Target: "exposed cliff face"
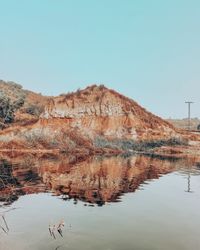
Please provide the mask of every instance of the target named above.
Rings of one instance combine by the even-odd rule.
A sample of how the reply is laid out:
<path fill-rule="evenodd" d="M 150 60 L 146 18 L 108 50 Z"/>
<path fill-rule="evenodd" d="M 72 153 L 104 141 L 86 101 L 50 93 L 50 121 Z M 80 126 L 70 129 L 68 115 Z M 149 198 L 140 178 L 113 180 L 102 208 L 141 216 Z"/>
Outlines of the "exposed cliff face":
<path fill-rule="evenodd" d="M 110 152 L 124 150 L 136 149 L 134 143 L 143 141 L 148 142 L 162 141 L 163 146 L 163 140 L 167 141 L 171 138 L 179 138 L 180 134 L 176 130 L 171 124 L 147 111 L 132 100 L 118 93 L 103 86 L 99 86 L 93 85 L 83 90 L 73 93 L 50 98 L 44 109 L 38 121 L 33 124 L 20 126 L 11 127 L 0 132 L 0 149 L 32 149 L 58 149 L 67 152 L 79 153 L 89 155 L 98 152 Z"/>
<path fill-rule="evenodd" d="M 68 127 L 77 129 L 83 133 L 93 138 L 98 135 L 111 139 L 121 138 L 120 139 L 146 140 L 175 137 L 176 133 L 172 125 L 147 111 L 132 100 L 125 97 L 114 91 L 102 86 L 98 86 L 94 85 L 83 90 L 70 94 L 52 98 L 46 106 L 44 112 L 41 116 L 41 125 L 43 119 L 52 123 L 53 120 L 64 119 Z"/>

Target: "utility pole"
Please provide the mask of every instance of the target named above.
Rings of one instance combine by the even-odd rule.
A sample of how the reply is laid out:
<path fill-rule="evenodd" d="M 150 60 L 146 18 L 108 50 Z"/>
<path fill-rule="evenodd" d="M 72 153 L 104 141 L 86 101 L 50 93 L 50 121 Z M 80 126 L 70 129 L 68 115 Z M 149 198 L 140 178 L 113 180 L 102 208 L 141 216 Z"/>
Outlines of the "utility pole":
<path fill-rule="evenodd" d="M 191 101 L 187 101 L 184 103 L 188 104 L 188 130 L 192 129 L 191 128 L 190 124 L 191 125 L 190 123 L 191 119 L 190 114 L 191 116 L 191 104 L 195 103 Z"/>

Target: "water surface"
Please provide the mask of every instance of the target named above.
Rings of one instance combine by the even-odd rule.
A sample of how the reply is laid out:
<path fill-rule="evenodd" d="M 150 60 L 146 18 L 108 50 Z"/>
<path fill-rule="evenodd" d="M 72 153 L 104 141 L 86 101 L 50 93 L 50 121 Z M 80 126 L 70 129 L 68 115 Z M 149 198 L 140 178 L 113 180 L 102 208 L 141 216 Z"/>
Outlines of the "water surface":
<path fill-rule="evenodd" d="M 0 229 L 0 249 L 5 250 L 52 250 L 56 249 L 87 250 L 132 250 L 200 250 L 200 239 L 199 235 L 200 223 L 200 170 L 199 163 L 191 160 L 160 159 L 142 156 L 120 157 L 95 157 L 87 159 L 72 157 L 48 157 L 24 156 L 12 157 L 4 156 L 0 162 L 1 177 L 0 192 L 1 205 L 0 212 L 5 217 L 9 232 L 1 216 L 0 224 L 8 233 Z M 56 239 L 50 236 L 48 229 L 49 225 L 57 224 L 62 220 L 66 221 L 63 231 L 63 238 L 56 232 Z"/>

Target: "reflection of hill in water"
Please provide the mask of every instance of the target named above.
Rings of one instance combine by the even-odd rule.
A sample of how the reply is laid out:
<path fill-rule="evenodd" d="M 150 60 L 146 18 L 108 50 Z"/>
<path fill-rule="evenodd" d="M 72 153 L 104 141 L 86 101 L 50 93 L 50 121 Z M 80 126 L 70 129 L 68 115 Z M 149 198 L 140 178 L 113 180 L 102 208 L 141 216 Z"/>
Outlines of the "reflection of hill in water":
<path fill-rule="evenodd" d="M 106 202 L 113 202 L 117 201 L 122 193 L 133 192 L 143 183 L 147 180 L 156 179 L 161 175 L 169 173 L 173 171 L 180 170 L 184 173 L 184 169 L 190 168 L 195 164 L 191 161 L 174 160 L 164 160 L 142 156 L 132 156 L 127 158 L 119 157 L 112 157 L 81 159 L 77 159 L 74 157 L 42 157 L 28 156 L 10 158 L 4 156 L 4 160 L 0 161 L 0 173 L 1 178 L 0 185 L 0 200 L 8 203 L 14 201 L 21 195 L 32 193 L 51 191 L 58 195 L 63 195 L 64 199 L 72 198 L 102 205 Z M 193 167 L 194 175 L 196 172 Z"/>

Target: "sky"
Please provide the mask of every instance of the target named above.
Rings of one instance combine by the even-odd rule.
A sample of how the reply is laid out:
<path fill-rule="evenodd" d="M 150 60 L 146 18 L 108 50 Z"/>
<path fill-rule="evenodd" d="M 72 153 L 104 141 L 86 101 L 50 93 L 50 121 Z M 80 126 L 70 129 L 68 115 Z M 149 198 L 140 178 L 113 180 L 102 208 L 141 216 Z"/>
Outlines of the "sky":
<path fill-rule="evenodd" d="M 194 101 L 191 110 L 191 117 L 200 117 L 200 0 L 194 0 L 73 0 L 0 0 L 0 79 L 19 83 L 28 89 L 47 95 L 56 95 L 88 86 L 92 84 L 103 84 L 133 99 L 150 111 L 164 118 L 182 118 L 187 116 L 187 106 L 184 101 Z"/>

